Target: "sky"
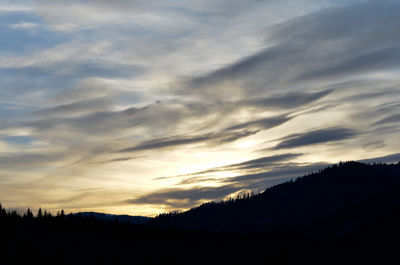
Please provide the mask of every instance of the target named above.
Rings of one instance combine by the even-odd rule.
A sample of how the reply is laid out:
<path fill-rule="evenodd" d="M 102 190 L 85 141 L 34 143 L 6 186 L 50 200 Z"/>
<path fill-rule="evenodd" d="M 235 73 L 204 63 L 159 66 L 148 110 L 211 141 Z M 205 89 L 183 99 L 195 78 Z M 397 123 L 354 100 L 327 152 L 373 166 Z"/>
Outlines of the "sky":
<path fill-rule="evenodd" d="M 400 0 L 365 1 L 359 0 L 120 0 L 109 1 L 103 0 L 0 0 L 0 201 L 4 207 L 20 209 L 41 207 L 54 212 L 63 208 L 66 212 L 93 211 L 118 214 L 153 216 L 164 212 L 185 210 L 208 201 L 225 199 L 249 192 L 260 192 L 269 187 L 340 161 L 400 162 Z"/>

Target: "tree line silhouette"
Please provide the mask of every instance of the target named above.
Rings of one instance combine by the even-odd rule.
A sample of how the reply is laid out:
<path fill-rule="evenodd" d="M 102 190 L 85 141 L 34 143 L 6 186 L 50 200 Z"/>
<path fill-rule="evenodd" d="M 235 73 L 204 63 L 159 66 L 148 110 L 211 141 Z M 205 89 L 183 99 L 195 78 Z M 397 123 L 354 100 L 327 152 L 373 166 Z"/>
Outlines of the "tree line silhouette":
<path fill-rule="evenodd" d="M 144 224 L 132 224 L 125 222 L 100 220 L 91 215 L 67 214 L 62 210 L 54 214 L 40 208 L 35 214 L 29 209 L 21 214 L 14 210 L 6 210 L 0 204 L 0 226 L 1 256 L 5 264 L 20 264 L 31 261 L 35 257 L 47 257 L 46 262 L 60 264 L 129 263 L 152 264 L 163 262 L 185 263 L 202 262 L 236 263 L 240 262 L 253 263 L 292 263 L 301 260 L 312 260 L 324 263 L 346 260 L 360 263 L 363 259 L 369 262 L 375 257 L 380 264 L 396 253 L 399 246 L 400 227 L 400 164 L 365 164 L 354 162 L 345 162 L 322 169 L 270 188 L 259 194 L 247 194 L 219 202 L 209 202 L 185 212 L 162 214 Z"/>

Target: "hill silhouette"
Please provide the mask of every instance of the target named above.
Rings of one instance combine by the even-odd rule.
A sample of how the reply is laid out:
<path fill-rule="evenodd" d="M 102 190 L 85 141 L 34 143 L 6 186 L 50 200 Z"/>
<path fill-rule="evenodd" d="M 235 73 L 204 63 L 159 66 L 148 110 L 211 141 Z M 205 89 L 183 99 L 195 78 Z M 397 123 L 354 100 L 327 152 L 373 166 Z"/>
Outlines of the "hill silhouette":
<path fill-rule="evenodd" d="M 220 202 L 210 202 L 182 213 L 163 214 L 145 223 L 136 224 L 114 220 L 96 218 L 93 213 L 79 214 L 65 214 L 61 211 L 54 215 L 40 209 L 36 215 L 29 209 L 22 216 L 14 211 L 8 211 L 0 206 L 0 220 L 1 264 L 24 264 L 36 259 L 41 263 L 62 264 L 123 264 L 127 263 L 154 264 L 169 262 L 185 264 L 192 263 L 268 263 L 291 264 L 302 261 L 323 263 L 346 262 L 360 263 L 374 261 L 384 263 L 397 256 L 400 234 L 400 164 L 366 164 L 354 162 L 347 162 L 338 164 L 270 188 L 259 194 L 242 196 L 238 198 Z"/>
<path fill-rule="evenodd" d="M 335 165 L 282 184 L 274 186 L 257 195 L 246 195 L 239 198 L 226 201 L 206 203 L 198 207 L 182 213 L 176 213 L 164 214 L 157 217 L 154 222 L 165 227 L 175 227 L 187 229 L 207 230 L 248 233 L 261 233 L 275 235 L 288 235 L 312 238 L 325 238 L 345 235 L 366 225 L 396 214 L 400 211 L 400 164 L 366 164 L 355 162 L 347 162 Z"/>
<path fill-rule="evenodd" d="M 148 222 L 152 218 L 148 217 L 141 216 L 121 215 L 109 214 L 94 212 L 81 212 L 76 214 L 75 215 L 75 216 L 79 216 L 79 215 L 83 217 L 92 218 L 98 219 L 103 221 L 114 222 L 116 221 L 120 223 L 139 224 L 143 224 Z"/>

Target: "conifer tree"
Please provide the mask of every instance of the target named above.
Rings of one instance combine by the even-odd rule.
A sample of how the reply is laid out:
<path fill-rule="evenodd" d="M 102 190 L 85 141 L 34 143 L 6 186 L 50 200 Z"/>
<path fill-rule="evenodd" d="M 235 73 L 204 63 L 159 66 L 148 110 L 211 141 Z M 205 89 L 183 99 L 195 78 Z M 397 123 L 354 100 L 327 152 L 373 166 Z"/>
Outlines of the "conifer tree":
<path fill-rule="evenodd" d="M 42 218 L 43 216 L 42 209 L 40 208 L 38 209 L 37 218 Z"/>
<path fill-rule="evenodd" d="M 26 213 L 24 214 L 24 218 L 28 219 L 32 219 L 33 218 L 33 214 L 30 208 L 28 208 Z"/>

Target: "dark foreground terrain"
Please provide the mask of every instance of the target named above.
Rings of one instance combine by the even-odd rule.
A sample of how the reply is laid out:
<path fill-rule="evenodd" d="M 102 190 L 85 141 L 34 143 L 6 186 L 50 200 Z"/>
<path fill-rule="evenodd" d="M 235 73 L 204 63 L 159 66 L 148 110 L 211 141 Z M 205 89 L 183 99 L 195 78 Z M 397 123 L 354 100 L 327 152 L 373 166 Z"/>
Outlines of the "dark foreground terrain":
<path fill-rule="evenodd" d="M 29 211 L 22 216 L 14 212 L 0 208 L 0 237 L 1 243 L 0 264 L 48 263 L 53 264 L 157 264 L 161 263 L 184 264 L 202 263 L 237 264 L 290 264 L 302 262 L 325 264 L 334 263 L 398 263 L 398 253 L 400 245 L 400 164 L 378 164 L 370 165 L 353 162 L 348 162 L 332 166 L 289 182 L 272 187 L 257 195 L 250 195 L 230 201 L 208 203 L 183 213 L 161 215 L 145 223 L 135 224 L 97 219 L 92 215 L 64 215 L 62 211 L 56 217 L 42 211 L 35 216 Z"/>

